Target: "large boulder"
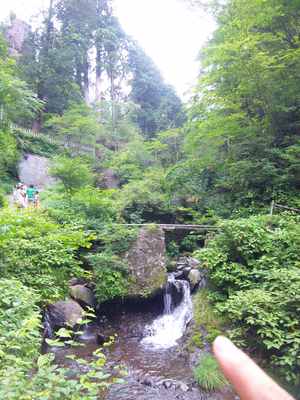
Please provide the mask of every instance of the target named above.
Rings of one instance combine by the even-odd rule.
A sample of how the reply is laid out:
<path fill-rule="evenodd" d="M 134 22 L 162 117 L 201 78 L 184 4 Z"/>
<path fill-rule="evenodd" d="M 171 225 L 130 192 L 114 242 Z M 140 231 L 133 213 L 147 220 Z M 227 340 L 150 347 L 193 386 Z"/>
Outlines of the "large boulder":
<path fill-rule="evenodd" d="M 197 288 L 203 288 L 206 286 L 207 282 L 207 270 L 203 269 L 199 270 L 200 269 L 191 269 L 187 277 L 188 280 L 190 284 L 191 290 L 192 291 Z"/>
<path fill-rule="evenodd" d="M 40 189 L 42 189 L 48 186 L 52 185 L 56 182 L 54 178 L 50 176 L 49 170 L 50 168 L 50 161 L 48 158 L 36 155 L 28 154 L 20 161 L 19 167 L 19 178 L 21 182 L 27 185 L 33 185 Z"/>
<path fill-rule="evenodd" d="M 84 285 L 77 284 L 79 285 L 70 286 L 70 294 L 73 299 L 77 301 L 84 306 L 88 306 L 93 307 L 96 305 L 94 295 L 91 289 L 90 289 Z"/>
<path fill-rule="evenodd" d="M 196 269 L 192 269 L 189 273 L 188 276 L 188 280 L 190 284 L 191 290 L 192 291 L 198 286 L 202 278 L 201 272 L 200 271 Z"/>
<path fill-rule="evenodd" d="M 45 315 L 45 324 L 48 331 L 48 336 L 52 336 L 50 334 L 58 328 L 65 327 L 69 327 L 74 328 L 77 323 L 83 316 L 83 310 L 81 306 L 76 302 L 72 300 L 65 301 L 59 301 L 53 304 L 48 306 Z"/>
<path fill-rule="evenodd" d="M 129 287 L 129 297 L 139 298 L 144 297 L 152 297 L 164 287 L 167 281 L 166 256 L 165 238 L 164 231 L 159 227 L 155 225 L 149 225 L 141 229 L 137 239 L 128 252 L 126 257 L 128 264 L 130 286 Z"/>

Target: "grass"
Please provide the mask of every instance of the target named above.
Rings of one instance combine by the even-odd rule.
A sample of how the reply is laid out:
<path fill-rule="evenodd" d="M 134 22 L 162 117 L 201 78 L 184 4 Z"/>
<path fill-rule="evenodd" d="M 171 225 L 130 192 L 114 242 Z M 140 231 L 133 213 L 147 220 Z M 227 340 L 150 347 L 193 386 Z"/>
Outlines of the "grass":
<path fill-rule="evenodd" d="M 194 377 L 198 385 L 202 387 L 205 391 L 211 391 L 218 390 L 224 387 L 227 383 L 226 379 L 220 370 L 216 360 L 211 354 L 205 354 L 201 359 L 198 364 L 194 369 Z"/>

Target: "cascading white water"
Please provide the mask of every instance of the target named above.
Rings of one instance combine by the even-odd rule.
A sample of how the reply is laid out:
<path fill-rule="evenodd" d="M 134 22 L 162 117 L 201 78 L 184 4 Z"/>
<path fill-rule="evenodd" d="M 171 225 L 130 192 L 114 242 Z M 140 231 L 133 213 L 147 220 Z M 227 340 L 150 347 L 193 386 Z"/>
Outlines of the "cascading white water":
<path fill-rule="evenodd" d="M 151 325 L 146 327 L 147 336 L 142 340 L 142 344 L 148 346 L 155 348 L 169 348 L 177 345 L 177 340 L 183 336 L 187 325 L 193 317 L 193 309 L 190 291 L 190 286 L 188 281 L 180 280 L 175 280 L 175 276 L 171 275 L 169 277 L 164 296 L 164 314 L 153 321 Z M 171 287 L 175 286 L 177 290 L 183 291 L 183 297 L 181 302 L 177 307 L 172 310 L 172 302 Z"/>

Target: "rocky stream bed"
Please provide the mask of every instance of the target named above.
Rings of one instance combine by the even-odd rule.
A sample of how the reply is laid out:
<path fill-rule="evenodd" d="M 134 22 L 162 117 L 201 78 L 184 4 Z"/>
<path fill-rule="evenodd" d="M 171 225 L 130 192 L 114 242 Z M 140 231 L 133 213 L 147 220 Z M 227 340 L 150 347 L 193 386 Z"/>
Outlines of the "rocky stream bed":
<path fill-rule="evenodd" d="M 125 377 L 125 383 L 111 386 L 107 393 L 106 400 L 167 400 L 171 399 L 194 400 L 232 400 L 237 398 L 228 387 L 219 393 L 207 393 L 203 391 L 195 384 L 192 373 L 193 359 L 184 345 L 188 338 L 188 326 L 192 319 L 192 304 L 189 281 L 175 279 L 175 274 L 171 274 L 163 294 L 152 301 L 142 302 L 112 303 L 106 306 L 98 316 L 98 320 L 96 324 L 87 327 L 81 338 L 84 346 L 75 349 L 57 349 L 56 358 L 60 366 L 73 363 L 65 357 L 73 354 L 82 359 L 91 360 L 93 352 L 99 347 L 99 331 L 105 337 L 116 335 L 115 343 L 106 350 L 108 362 L 107 368 L 110 372 L 114 370 L 116 366 L 123 366 L 129 374 Z"/>

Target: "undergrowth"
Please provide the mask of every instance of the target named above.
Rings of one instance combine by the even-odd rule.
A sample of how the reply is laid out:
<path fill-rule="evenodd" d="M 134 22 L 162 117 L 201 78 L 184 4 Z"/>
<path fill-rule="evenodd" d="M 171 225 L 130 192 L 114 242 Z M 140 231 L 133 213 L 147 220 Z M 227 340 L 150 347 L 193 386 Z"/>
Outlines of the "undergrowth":
<path fill-rule="evenodd" d="M 205 354 L 199 361 L 198 365 L 194 369 L 194 377 L 198 385 L 199 385 L 205 390 L 209 391 L 218 390 L 224 387 L 227 383 L 226 379 L 220 370 L 217 362 L 213 356 L 209 354 Z"/>

